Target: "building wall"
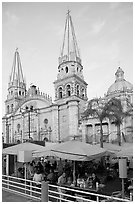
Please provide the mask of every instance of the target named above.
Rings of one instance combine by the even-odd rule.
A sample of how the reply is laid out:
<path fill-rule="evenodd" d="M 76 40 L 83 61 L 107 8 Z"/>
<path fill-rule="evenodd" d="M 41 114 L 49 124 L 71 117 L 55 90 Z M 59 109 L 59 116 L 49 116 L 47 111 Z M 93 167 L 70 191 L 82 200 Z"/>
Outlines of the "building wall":
<path fill-rule="evenodd" d="M 60 105 L 59 108 L 59 132 L 60 140 L 62 141 L 64 139 L 69 136 L 69 117 L 68 108 L 67 104 L 62 104 L 64 105 Z"/>

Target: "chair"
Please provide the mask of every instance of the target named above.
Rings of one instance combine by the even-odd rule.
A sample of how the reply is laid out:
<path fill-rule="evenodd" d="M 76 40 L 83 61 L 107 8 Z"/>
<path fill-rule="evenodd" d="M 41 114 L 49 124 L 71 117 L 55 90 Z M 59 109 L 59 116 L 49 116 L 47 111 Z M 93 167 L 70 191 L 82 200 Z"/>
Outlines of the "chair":
<path fill-rule="evenodd" d="M 116 197 L 121 198 L 122 196 L 122 192 L 120 191 L 116 191 L 114 192 L 113 192 L 111 196 L 114 197 Z"/>

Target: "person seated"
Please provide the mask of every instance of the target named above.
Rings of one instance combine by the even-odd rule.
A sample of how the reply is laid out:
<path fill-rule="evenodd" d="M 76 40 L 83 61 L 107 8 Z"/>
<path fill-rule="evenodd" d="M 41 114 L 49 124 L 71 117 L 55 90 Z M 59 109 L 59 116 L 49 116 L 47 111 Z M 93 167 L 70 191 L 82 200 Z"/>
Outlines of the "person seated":
<path fill-rule="evenodd" d="M 54 173 L 53 169 L 50 169 L 50 172 L 47 176 L 47 181 L 48 181 L 52 184 L 56 182 L 56 177 Z"/>
<path fill-rule="evenodd" d="M 55 160 L 53 163 L 53 169 L 56 170 L 57 166 L 57 162 Z"/>
<path fill-rule="evenodd" d="M 58 176 L 60 176 L 63 172 L 64 171 L 63 166 L 61 158 L 60 161 L 58 163 Z"/>
<path fill-rule="evenodd" d="M 44 168 L 40 161 L 37 163 L 37 166 L 40 170 L 41 173 L 44 173 Z"/>
<path fill-rule="evenodd" d="M 28 168 L 27 167 L 28 175 L 28 179 L 32 180 L 34 175 L 34 166 L 32 162 L 30 162 Z"/>
<path fill-rule="evenodd" d="M 36 170 L 33 177 L 33 181 L 35 181 L 37 186 L 39 186 L 41 181 L 45 180 L 44 179 L 43 175 L 40 170 L 40 169 L 37 165 Z"/>
<path fill-rule="evenodd" d="M 68 177 L 67 180 L 67 184 L 68 186 L 72 186 L 73 182 L 71 177 Z"/>
<path fill-rule="evenodd" d="M 49 174 L 51 168 L 50 161 L 46 161 L 48 162 L 45 162 L 45 173 L 48 174 Z"/>
<path fill-rule="evenodd" d="M 92 175 L 89 175 L 87 179 L 88 186 L 91 187 L 92 187 L 93 184 Z"/>
<path fill-rule="evenodd" d="M 66 184 L 66 173 L 64 171 L 62 174 L 58 179 L 58 185 L 62 185 Z"/>
<path fill-rule="evenodd" d="M 24 178 L 24 172 L 22 167 L 19 167 L 17 173 L 17 177 L 22 178 Z"/>
<path fill-rule="evenodd" d="M 96 175 L 95 173 L 92 173 L 92 187 L 95 188 L 96 188 L 96 183 L 100 184 L 100 180 Z"/>

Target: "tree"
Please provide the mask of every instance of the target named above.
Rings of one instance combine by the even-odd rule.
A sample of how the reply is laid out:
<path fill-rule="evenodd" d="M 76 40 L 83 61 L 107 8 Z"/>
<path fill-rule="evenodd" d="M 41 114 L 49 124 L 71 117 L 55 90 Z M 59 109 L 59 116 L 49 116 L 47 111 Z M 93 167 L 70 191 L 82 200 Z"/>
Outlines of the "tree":
<path fill-rule="evenodd" d="M 115 124 L 117 128 L 118 144 L 121 145 L 121 135 L 120 126 L 122 123 L 124 118 L 132 115 L 133 108 L 131 105 L 130 108 L 129 107 L 128 111 L 124 111 L 120 100 L 116 98 L 111 98 L 108 102 L 104 102 L 103 100 L 99 98 L 100 99 L 94 99 L 90 100 L 87 108 L 82 115 L 82 118 L 87 118 L 90 116 L 98 118 L 100 123 L 100 145 L 103 149 L 103 131 L 102 124 L 104 119 L 107 118 Z"/>
<path fill-rule="evenodd" d="M 120 126 L 122 123 L 124 118 L 128 116 L 131 116 L 132 109 L 127 110 L 129 111 L 125 111 L 124 112 L 123 107 L 120 100 L 116 98 L 113 98 L 109 100 L 106 104 L 104 108 L 106 113 L 106 116 L 116 125 L 117 129 L 118 143 L 120 147 L 121 145 L 121 133 Z"/>
<path fill-rule="evenodd" d="M 103 100 L 99 98 L 100 99 L 96 98 L 98 99 L 94 99 L 90 100 L 87 108 L 82 115 L 83 120 L 84 118 L 88 118 L 90 116 L 98 118 L 100 125 L 100 145 L 102 149 L 103 147 L 103 130 L 102 125 L 103 121 L 107 116 L 106 110 L 105 108 L 105 104 Z"/>

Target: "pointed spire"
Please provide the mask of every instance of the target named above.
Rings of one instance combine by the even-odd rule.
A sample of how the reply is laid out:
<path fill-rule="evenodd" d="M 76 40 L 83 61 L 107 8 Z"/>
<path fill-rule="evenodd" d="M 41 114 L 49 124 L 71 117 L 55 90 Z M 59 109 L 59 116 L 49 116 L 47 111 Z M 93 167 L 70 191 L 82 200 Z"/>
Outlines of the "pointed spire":
<path fill-rule="evenodd" d="M 21 82 L 24 83 L 24 79 L 22 69 L 21 62 L 18 50 L 18 48 L 16 48 L 16 51 L 15 51 L 13 63 L 12 70 L 10 77 L 10 79 L 9 83 L 11 83 L 15 82 L 19 85 Z"/>
<path fill-rule="evenodd" d="M 81 63 L 80 55 L 77 43 L 77 41 L 75 33 L 73 24 L 72 19 L 70 13 L 70 12 L 68 9 L 65 25 L 64 32 L 63 45 L 62 43 L 61 55 L 59 59 L 59 63 L 61 64 L 62 62 L 69 61 L 77 61 Z"/>

